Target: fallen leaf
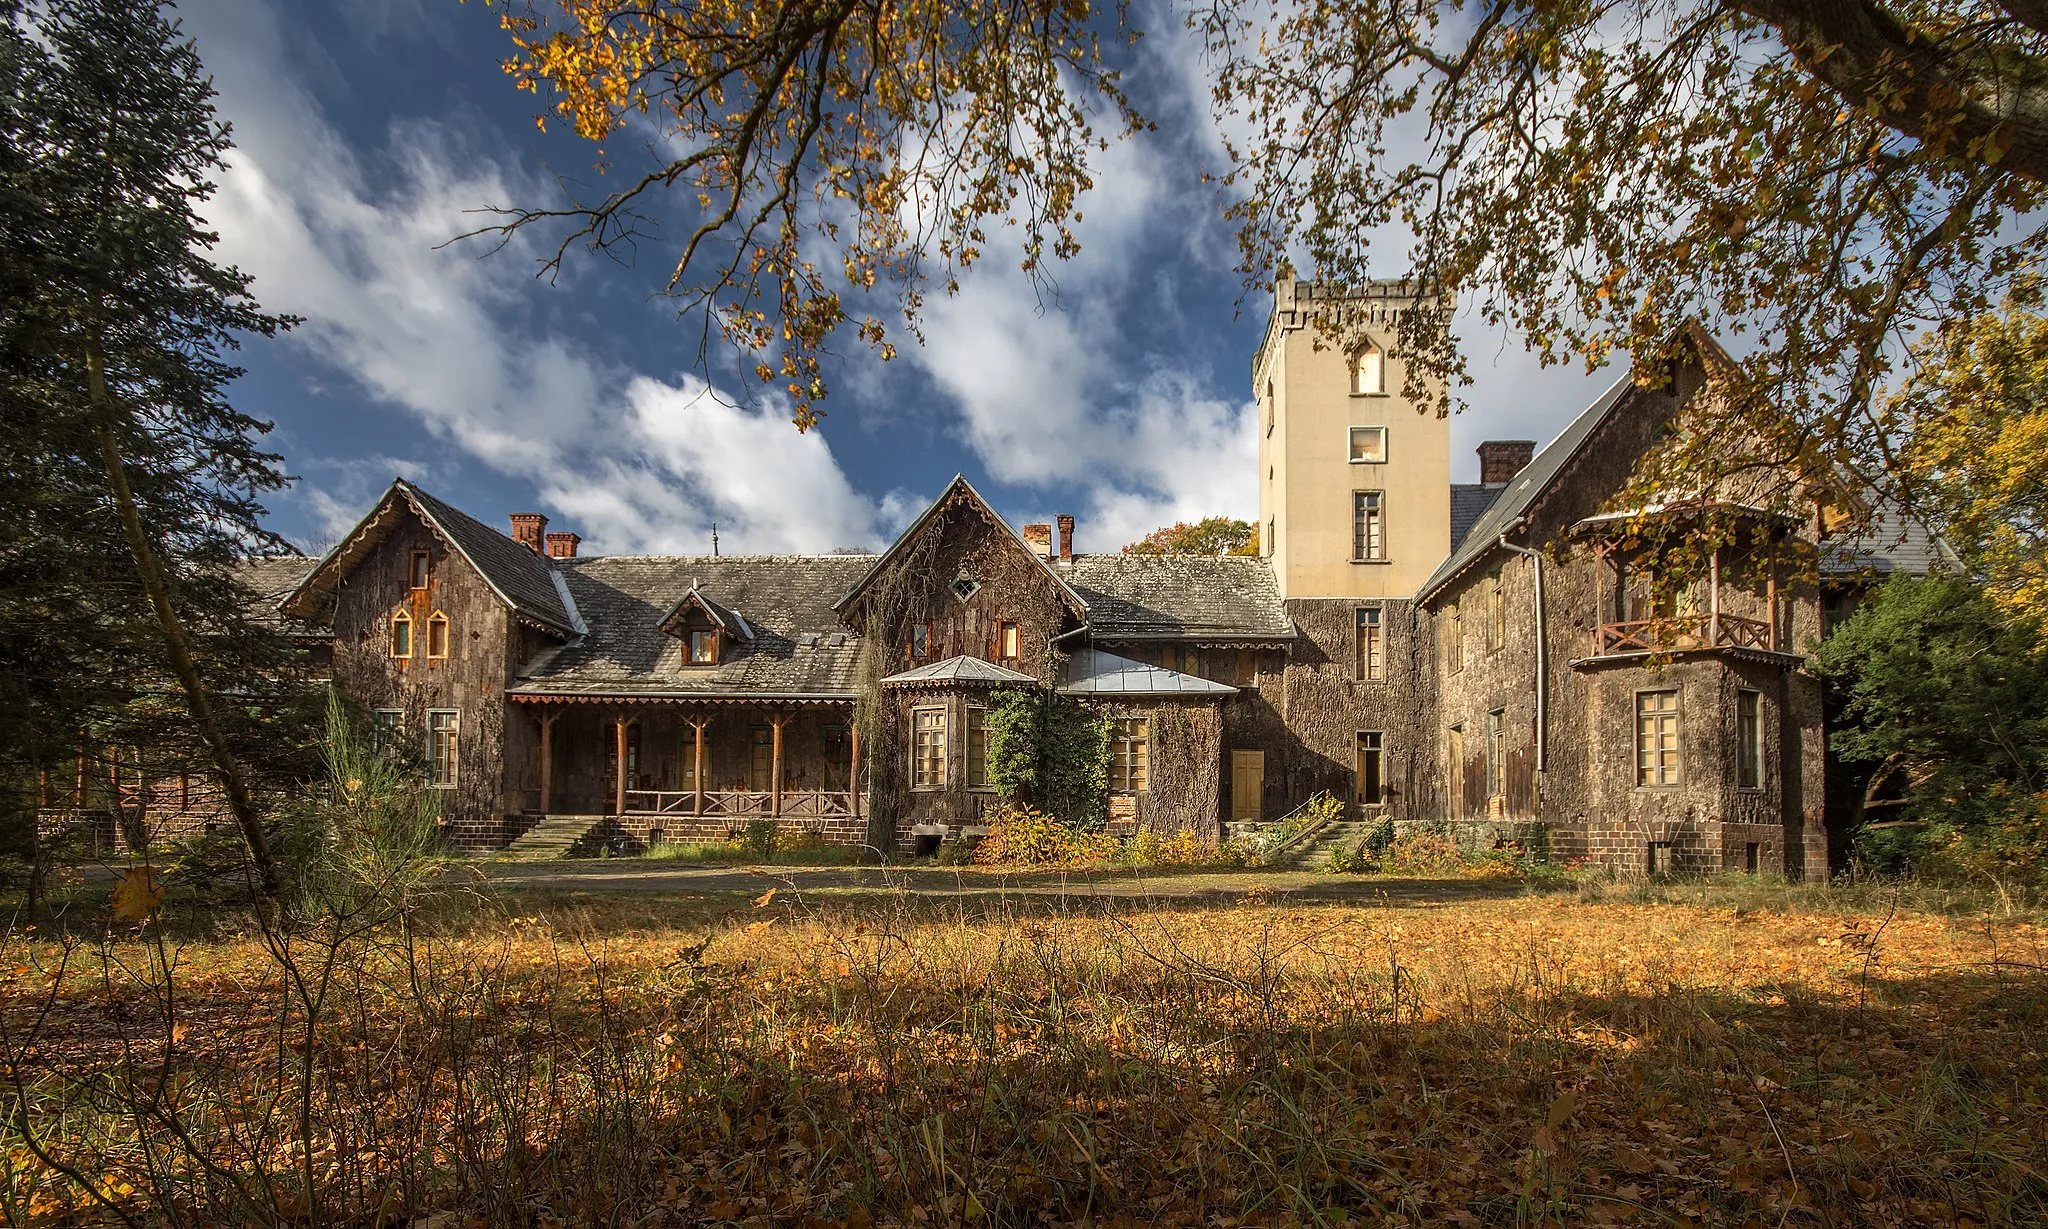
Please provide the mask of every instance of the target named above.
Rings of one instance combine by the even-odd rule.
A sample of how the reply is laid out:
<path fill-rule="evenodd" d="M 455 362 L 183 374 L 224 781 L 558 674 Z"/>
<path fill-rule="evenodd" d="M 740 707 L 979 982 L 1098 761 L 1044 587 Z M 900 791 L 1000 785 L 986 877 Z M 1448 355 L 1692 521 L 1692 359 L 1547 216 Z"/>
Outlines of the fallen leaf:
<path fill-rule="evenodd" d="M 154 869 L 146 865 L 128 868 L 112 896 L 112 906 L 115 917 L 139 924 L 145 922 L 153 911 L 163 902 L 165 891 Z"/>

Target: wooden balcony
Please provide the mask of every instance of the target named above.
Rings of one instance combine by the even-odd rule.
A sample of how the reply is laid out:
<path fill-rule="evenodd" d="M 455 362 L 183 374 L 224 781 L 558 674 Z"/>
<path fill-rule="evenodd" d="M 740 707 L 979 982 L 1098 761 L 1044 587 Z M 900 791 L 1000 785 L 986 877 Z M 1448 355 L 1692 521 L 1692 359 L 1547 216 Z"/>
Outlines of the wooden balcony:
<path fill-rule="evenodd" d="M 678 791 L 656 790 L 628 790 L 624 792 L 624 813 L 631 815 L 668 815 L 716 818 L 750 818 L 757 817 L 812 818 L 856 817 L 855 796 L 851 791 L 785 790 L 778 795 L 770 791 L 734 790 Z"/>
<path fill-rule="evenodd" d="M 1608 623 L 1593 629 L 1594 657 L 1638 653 L 1662 653 L 1737 648 L 1777 651 L 1771 626 L 1768 622 L 1722 613 L 1714 613 Z"/>

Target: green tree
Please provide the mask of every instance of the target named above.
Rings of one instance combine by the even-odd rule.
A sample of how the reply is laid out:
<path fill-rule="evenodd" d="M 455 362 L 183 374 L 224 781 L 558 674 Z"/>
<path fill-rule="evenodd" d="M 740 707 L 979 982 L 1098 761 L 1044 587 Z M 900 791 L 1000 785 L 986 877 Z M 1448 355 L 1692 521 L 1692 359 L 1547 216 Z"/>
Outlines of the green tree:
<path fill-rule="evenodd" d="M 1873 590 L 1862 606 L 1821 644 L 1819 666 L 1839 705 L 1839 720 L 1830 733 L 1830 746 L 1843 760 L 1866 773 L 1857 808 L 1866 822 L 1910 821 L 1925 838 L 1913 844 L 1978 869 L 2039 875 L 2048 849 L 2048 642 L 2029 621 L 2012 618 L 1973 584 L 1957 578 L 1900 576 Z"/>
<path fill-rule="evenodd" d="M 267 425 L 231 407 L 225 389 L 240 371 L 225 359 L 244 335 L 270 335 L 289 323 L 252 302 L 246 276 L 209 259 L 213 238 L 195 215 L 230 144 L 196 53 L 152 0 L 0 1 L 0 382 L 7 429 L 0 444 L 0 749 L 7 771 L 25 774 L 66 761 L 85 743 L 147 747 L 158 771 L 205 771 L 219 786 L 267 880 L 273 880 L 254 798 L 256 774 L 281 744 L 265 734 L 264 714 L 292 695 L 289 646 L 254 614 L 253 595 L 235 581 L 237 562 L 252 550 L 284 548 L 261 524 L 260 496 L 285 484 L 275 457 L 256 446 Z"/>
<path fill-rule="evenodd" d="M 1153 531 L 1145 537 L 1122 548 L 1122 553 L 1150 555 L 1185 554 L 1219 556 L 1227 555 L 1256 556 L 1259 550 L 1258 528 L 1247 521 L 1212 515 L 1194 523 L 1182 522 Z"/>

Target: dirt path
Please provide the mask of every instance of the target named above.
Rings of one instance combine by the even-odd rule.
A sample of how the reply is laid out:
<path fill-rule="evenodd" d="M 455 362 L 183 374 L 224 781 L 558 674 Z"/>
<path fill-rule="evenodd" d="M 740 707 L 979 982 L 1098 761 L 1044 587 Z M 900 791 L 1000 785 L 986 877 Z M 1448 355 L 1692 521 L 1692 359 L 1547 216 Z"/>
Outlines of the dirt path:
<path fill-rule="evenodd" d="M 843 868 L 704 866 L 630 860 L 470 863 L 495 885 L 605 895 L 646 892 L 697 895 L 762 892 L 766 887 L 832 895 L 862 895 L 906 891 L 920 896 L 966 898 L 1017 897 L 1066 899 L 1078 902 L 1093 898 L 1153 898 L 1193 903 L 1233 901 L 1258 890 L 1296 900 L 1325 900 L 1412 905 L 1510 897 L 1527 891 L 1517 882 L 1318 875 L 1299 871 L 1188 871 L 1168 873 L 1131 871 L 1001 872 L 976 869 L 847 867 Z"/>

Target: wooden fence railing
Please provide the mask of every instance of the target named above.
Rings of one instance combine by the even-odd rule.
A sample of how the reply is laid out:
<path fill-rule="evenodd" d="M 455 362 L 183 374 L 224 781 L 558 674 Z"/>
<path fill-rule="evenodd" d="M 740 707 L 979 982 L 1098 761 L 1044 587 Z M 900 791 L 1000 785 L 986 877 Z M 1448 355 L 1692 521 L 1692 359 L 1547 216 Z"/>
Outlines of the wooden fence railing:
<path fill-rule="evenodd" d="M 1768 622 L 1723 613 L 1680 616 L 1609 623 L 1594 629 L 1594 653 L 1600 655 L 1640 652 L 1667 652 L 1708 648 L 1749 648 L 1773 650 L 1772 629 Z"/>
<path fill-rule="evenodd" d="M 630 814 L 673 815 L 713 817 L 771 817 L 776 815 L 774 794 L 767 791 L 737 790 L 705 790 L 699 810 L 697 791 L 629 790 L 625 792 L 625 812 Z M 828 818 L 853 816 L 854 795 L 847 791 L 803 790 L 784 790 L 780 797 L 780 818 Z"/>

